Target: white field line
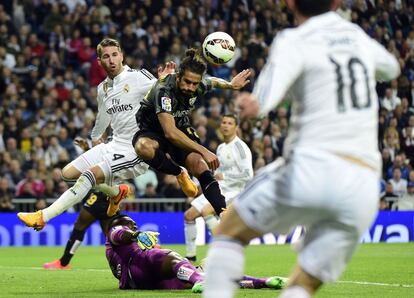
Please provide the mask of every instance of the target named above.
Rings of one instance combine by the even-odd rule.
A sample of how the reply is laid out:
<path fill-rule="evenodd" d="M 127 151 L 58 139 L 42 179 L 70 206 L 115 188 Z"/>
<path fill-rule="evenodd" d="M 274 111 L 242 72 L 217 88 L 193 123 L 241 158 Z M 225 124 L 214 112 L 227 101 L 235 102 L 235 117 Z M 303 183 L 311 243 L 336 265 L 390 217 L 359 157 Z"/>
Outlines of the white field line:
<path fill-rule="evenodd" d="M 373 286 L 396 287 L 409 288 L 414 288 L 414 285 L 400 284 L 395 284 L 374 282 L 356 281 L 337 281 L 337 283 L 350 284 L 366 285 Z M 27 267 L 5 266 L 1 266 L 0 264 L 0 269 L 29 270 L 45 270 L 44 268 L 40 267 Z M 92 269 L 83 268 L 85 269 L 76 269 L 62 270 L 65 271 L 78 271 L 97 272 L 110 272 L 110 269 L 96 269 L 90 268 Z M 50 271 L 56 271 L 54 270 L 47 270 Z"/>

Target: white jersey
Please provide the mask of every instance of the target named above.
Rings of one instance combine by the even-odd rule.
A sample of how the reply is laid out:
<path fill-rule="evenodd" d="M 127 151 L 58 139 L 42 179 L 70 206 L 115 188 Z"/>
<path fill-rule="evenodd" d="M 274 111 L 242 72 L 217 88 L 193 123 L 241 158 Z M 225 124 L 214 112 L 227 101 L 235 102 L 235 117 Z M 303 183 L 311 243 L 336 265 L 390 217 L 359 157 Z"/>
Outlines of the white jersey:
<path fill-rule="evenodd" d="M 266 113 L 275 107 L 287 94 L 292 101 L 292 112 L 288 137 L 285 144 L 284 156 L 288 157 L 292 148 L 312 148 L 350 156 L 364 161 L 376 169 L 380 169 L 380 158 L 377 141 L 378 111 L 378 102 L 375 88 L 376 80 L 389 80 L 399 76 L 399 62 L 378 43 L 365 34 L 361 28 L 343 19 L 333 11 L 311 18 L 297 28 L 283 30 L 273 42 L 268 62 L 260 75 L 254 91 L 260 102 L 261 112 Z"/>
<path fill-rule="evenodd" d="M 252 179 L 253 175 L 252 159 L 252 155 L 250 150 L 246 144 L 240 138 L 236 136 L 230 143 L 223 143 L 218 146 L 216 153 L 220 163 L 219 167 L 216 171 L 216 173 L 223 173 L 224 179 L 218 181 L 221 190 L 226 198 L 237 196 L 244 188 L 247 182 Z"/>
<path fill-rule="evenodd" d="M 91 133 L 92 140 L 96 140 L 100 138 L 110 123 L 113 135 L 113 141 L 118 142 L 131 144 L 134 134 L 139 130 L 135 119 L 135 115 L 139 108 L 141 101 L 156 81 L 155 77 L 145 69 L 137 70 L 132 69 L 128 66 L 124 65 L 123 71 L 113 79 L 107 77 L 104 81 L 100 83 L 97 89 L 98 113 L 96 119 L 95 125 Z"/>

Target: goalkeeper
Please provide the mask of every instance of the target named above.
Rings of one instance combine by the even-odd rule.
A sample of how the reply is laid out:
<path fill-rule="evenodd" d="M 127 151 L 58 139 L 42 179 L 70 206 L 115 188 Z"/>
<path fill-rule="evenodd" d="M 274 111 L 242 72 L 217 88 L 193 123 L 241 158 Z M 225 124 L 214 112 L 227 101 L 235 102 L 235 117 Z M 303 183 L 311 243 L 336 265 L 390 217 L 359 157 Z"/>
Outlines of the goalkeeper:
<path fill-rule="evenodd" d="M 141 289 L 145 290 L 162 289 L 185 289 L 192 288 L 192 292 L 199 293 L 203 291 L 203 276 L 188 260 L 180 255 L 176 252 L 169 249 L 153 249 L 157 243 L 158 232 L 139 231 L 135 222 L 129 217 L 125 215 L 118 215 L 113 218 L 109 225 L 109 230 L 107 234 L 106 249 L 106 256 L 113 275 L 119 280 L 119 289 Z M 241 288 L 269 288 L 280 289 L 285 283 L 285 279 L 277 277 L 263 278 L 257 278 L 245 276 L 239 283 Z"/>

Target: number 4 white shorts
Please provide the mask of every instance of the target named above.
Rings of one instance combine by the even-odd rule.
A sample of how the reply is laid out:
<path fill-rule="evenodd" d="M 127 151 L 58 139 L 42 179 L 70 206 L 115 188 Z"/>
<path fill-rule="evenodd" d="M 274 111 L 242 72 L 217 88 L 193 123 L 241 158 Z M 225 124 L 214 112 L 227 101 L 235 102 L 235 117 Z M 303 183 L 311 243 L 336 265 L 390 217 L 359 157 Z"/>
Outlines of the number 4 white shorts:
<path fill-rule="evenodd" d="M 119 143 L 111 142 L 99 144 L 84 153 L 71 162 L 72 165 L 81 172 L 82 172 L 94 166 L 98 165 L 103 171 L 105 175 L 105 183 L 112 185 L 115 179 L 118 180 L 124 180 L 133 178 L 142 174 L 148 169 L 148 165 L 139 158 L 135 152 L 132 144 Z"/>

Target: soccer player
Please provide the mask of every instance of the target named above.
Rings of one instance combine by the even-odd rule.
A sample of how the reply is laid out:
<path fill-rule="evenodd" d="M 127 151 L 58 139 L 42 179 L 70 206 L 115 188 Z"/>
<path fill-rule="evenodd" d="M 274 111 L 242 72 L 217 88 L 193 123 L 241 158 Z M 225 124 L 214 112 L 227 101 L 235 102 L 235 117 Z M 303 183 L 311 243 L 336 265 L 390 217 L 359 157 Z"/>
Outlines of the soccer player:
<path fill-rule="evenodd" d="M 220 130 L 225 141 L 217 147 L 217 154 L 220 164 L 219 168 L 215 172 L 215 177 L 219 184 L 220 189 L 225 198 L 228 207 L 236 197 L 244 188 L 247 182 L 253 177 L 252 156 L 251 152 L 247 145 L 237 136 L 238 124 L 238 120 L 236 116 L 232 114 L 228 114 L 223 116 L 221 121 Z M 212 207 L 208 202 L 204 195 L 200 195 L 191 202 L 191 207 L 184 213 L 185 226 L 186 258 L 192 261 L 196 261 L 196 246 L 195 242 L 197 234 L 195 220 L 202 215 L 211 233 L 218 223 L 218 219 Z"/>
<path fill-rule="evenodd" d="M 115 178 L 122 180 L 132 178 L 146 171 L 148 167 L 136 154 L 131 144 L 132 138 L 138 129 L 135 120 L 135 115 L 138 110 L 141 100 L 157 79 L 145 69 L 135 70 L 123 64 L 123 55 L 119 42 L 113 39 L 105 38 L 97 46 L 98 61 L 107 74 L 107 78 L 97 87 L 98 112 L 95 125 L 91 134 L 94 147 L 77 158 L 65 167 L 62 171 L 63 178 L 69 182 L 77 182 L 65 192 L 50 206 L 42 210 L 32 213 L 18 213 L 18 217 L 28 226 L 39 230 L 43 228 L 47 222 L 80 201 L 94 188 L 107 194 L 111 199 L 107 212 L 108 216 L 114 215 L 119 208 L 120 201 L 130 192 L 127 184 L 113 185 Z M 182 170 L 176 175 L 182 185 L 188 183 L 193 184 L 186 171 Z M 168 63 L 164 69 L 159 69 L 159 76 L 163 76 L 174 71 L 176 63 Z M 113 140 L 107 143 L 103 143 L 103 135 L 110 124 L 113 134 Z"/>
<path fill-rule="evenodd" d="M 88 228 L 98 219 L 105 236 L 109 228 L 109 223 L 112 218 L 107 215 L 107 210 L 109 203 L 109 198 L 103 192 L 93 192 L 88 196 L 86 197 L 74 226 L 73 230 L 65 248 L 64 253 L 61 258 L 44 264 L 43 268 L 50 270 L 63 269 L 70 269 L 71 267 L 69 263 L 84 239 L 84 236 Z M 118 214 L 117 212 L 114 216 Z"/>
<path fill-rule="evenodd" d="M 251 239 L 269 232 L 286 233 L 296 225 L 306 226 L 306 233 L 299 249 L 298 263 L 280 297 L 304 298 L 312 296 L 323 283 L 336 281 L 344 270 L 355 250 L 363 233 L 368 229 L 377 212 L 379 192 L 379 179 L 381 171 L 381 158 L 377 145 L 378 102 L 375 86 L 375 79 L 386 81 L 396 78 L 400 72 L 398 60 L 378 43 L 369 37 L 360 27 L 345 20 L 332 11 L 338 6 L 340 0 L 285 0 L 297 20 L 298 28 L 284 30 L 278 34 L 274 41 L 265 67 L 260 74 L 252 94 L 244 94 L 239 97 L 241 117 L 256 116 L 259 110 L 263 113 L 269 112 L 287 95 L 291 98 L 292 110 L 290 129 L 284 148 L 284 159 L 270 164 L 250 182 L 230 207 L 216 229 L 216 235 L 211 245 L 207 256 L 205 290 L 204 297 L 232 297 L 236 289 L 234 281 L 242 277 L 244 262 L 244 247 Z"/>
<path fill-rule="evenodd" d="M 245 70 L 236 75 L 230 82 L 214 77 L 207 78 L 203 77 L 206 71 L 207 65 L 198 50 L 189 48 L 180 64 L 178 73 L 168 75 L 153 86 L 150 92 L 146 95 L 136 116 L 137 123 L 140 129 L 134 136 L 133 143 L 137 154 L 152 167 L 167 174 L 178 175 L 181 170 L 181 166 L 185 166 L 199 181 L 204 195 L 214 208 L 215 212 L 219 215 L 225 207 L 225 200 L 220 191 L 218 184 L 210 170 L 214 170 L 220 165 L 217 156 L 201 145 L 195 130 L 191 126 L 189 117 L 198 96 L 204 94 L 213 88 L 218 88 L 239 90 L 249 83 L 250 70 Z M 193 197 L 197 195 L 198 189 L 194 184 Z M 167 158 L 166 153 L 170 155 L 172 159 Z"/>
<path fill-rule="evenodd" d="M 140 232 L 135 222 L 127 216 L 120 215 L 113 218 L 111 222 L 106 243 L 106 255 L 108 262 L 113 274 L 119 281 L 119 289 L 145 289 L 149 290 L 156 289 L 181 289 L 192 288 L 192 292 L 199 293 L 203 291 L 203 276 L 189 261 L 181 256 L 177 252 L 167 249 L 152 249 L 157 242 L 157 233 L 151 232 Z M 257 278 L 248 276 L 244 276 L 238 284 L 242 288 L 266 288 L 281 289 L 285 284 L 287 279 L 275 276 L 267 278 Z"/>

